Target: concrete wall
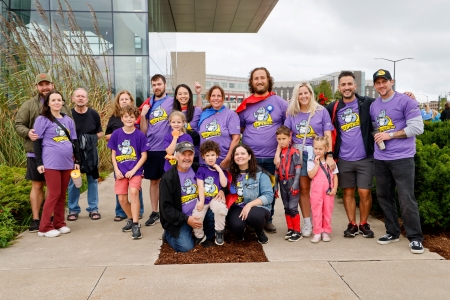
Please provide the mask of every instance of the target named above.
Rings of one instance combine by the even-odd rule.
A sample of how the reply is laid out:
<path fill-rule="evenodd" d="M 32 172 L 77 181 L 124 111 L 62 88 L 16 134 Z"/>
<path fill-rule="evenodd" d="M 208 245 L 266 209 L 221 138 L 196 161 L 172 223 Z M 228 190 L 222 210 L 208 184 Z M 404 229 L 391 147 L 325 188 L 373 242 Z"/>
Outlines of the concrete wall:
<path fill-rule="evenodd" d="M 203 86 L 202 93 L 203 95 L 206 91 L 206 71 L 205 52 L 171 52 L 173 72 L 173 81 L 172 85 L 175 90 L 177 85 L 183 83 L 187 85 L 191 88 L 194 95 L 195 95 L 194 83 L 197 81 Z"/>

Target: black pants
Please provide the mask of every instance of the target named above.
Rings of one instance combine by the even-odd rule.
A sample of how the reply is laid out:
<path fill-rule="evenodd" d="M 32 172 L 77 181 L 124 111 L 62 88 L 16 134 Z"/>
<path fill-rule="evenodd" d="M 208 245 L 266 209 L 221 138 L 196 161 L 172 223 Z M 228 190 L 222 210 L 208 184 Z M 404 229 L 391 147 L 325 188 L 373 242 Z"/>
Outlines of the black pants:
<path fill-rule="evenodd" d="M 235 205 L 232 205 L 229 210 L 226 219 L 226 223 L 229 230 L 233 233 L 237 235 L 243 235 L 246 225 L 248 225 L 255 229 L 256 232 L 260 232 L 263 231 L 264 226 L 270 217 L 270 213 L 267 209 L 260 207 L 252 207 L 245 221 L 238 217 L 243 209 Z"/>
<path fill-rule="evenodd" d="M 290 190 L 294 182 L 294 178 L 292 178 L 288 180 L 286 184 L 281 183 L 280 181 L 280 196 L 282 200 L 284 207 L 285 211 L 285 215 L 288 215 L 292 217 L 295 217 L 295 215 L 299 214 L 298 207 L 299 195 L 293 196 Z"/>

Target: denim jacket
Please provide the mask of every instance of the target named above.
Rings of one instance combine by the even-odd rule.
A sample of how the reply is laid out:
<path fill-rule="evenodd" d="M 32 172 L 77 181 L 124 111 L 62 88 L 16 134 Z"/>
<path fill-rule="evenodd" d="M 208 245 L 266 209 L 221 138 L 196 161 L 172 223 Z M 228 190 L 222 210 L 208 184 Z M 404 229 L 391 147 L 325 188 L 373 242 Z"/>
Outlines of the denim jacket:
<path fill-rule="evenodd" d="M 272 207 L 272 204 L 274 196 L 272 184 L 269 176 L 261 171 L 256 172 L 256 180 L 249 177 L 248 179 L 244 178 L 242 183 L 244 188 L 243 190 L 244 202 L 248 203 L 258 198 L 262 201 L 263 205 L 259 206 L 266 209 L 270 211 Z"/>

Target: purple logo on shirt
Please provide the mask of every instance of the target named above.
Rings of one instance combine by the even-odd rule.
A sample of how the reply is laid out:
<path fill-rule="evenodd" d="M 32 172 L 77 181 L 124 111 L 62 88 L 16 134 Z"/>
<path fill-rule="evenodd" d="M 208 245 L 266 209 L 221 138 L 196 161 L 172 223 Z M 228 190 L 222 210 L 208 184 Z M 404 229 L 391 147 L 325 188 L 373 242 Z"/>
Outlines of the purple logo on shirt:
<path fill-rule="evenodd" d="M 119 150 L 121 154 L 116 156 L 116 161 L 120 163 L 123 162 L 129 161 L 133 161 L 137 160 L 135 150 L 133 146 L 131 146 L 130 140 L 125 140 L 120 144 L 118 146 L 118 150 Z"/>
<path fill-rule="evenodd" d="M 160 122 L 164 121 L 168 119 L 168 116 L 166 112 L 163 108 L 159 107 L 155 109 L 151 114 L 153 118 L 148 122 L 152 125 L 154 125 Z"/>
<path fill-rule="evenodd" d="M 360 126 L 360 122 L 359 115 L 353 112 L 352 108 L 348 108 L 346 109 L 345 109 L 342 116 L 341 117 L 344 122 L 345 122 L 341 127 L 342 130 L 344 131 L 348 131 L 356 127 L 358 127 Z"/>
<path fill-rule="evenodd" d="M 307 138 L 313 138 L 317 135 L 316 134 L 314 131 L 314 130 L 310 124 L 308 129 L 307 127 L 306 129 L 307 121 L 308 120 L 302 120 L 302 121 L 295 125 L 296 129 L 298 132 L 299 133 L 295 136 L 300 139 L 304 138 L 305 135 L 305 133 Z"/>
<path fill-rule="evenodd" d="M 198 192 L 197 185 L 193 183 L 193 182 L 190 178 L 186 178 L 184 182 L 182 187 L 181 187 L 183 195 L 182 195 L 181 199 L 181 203 L 184 204 L 189 202 L 195 199 L 197 199 L 198 195 Z"/>
<path fill-rule="evenodd" d="M 62 142 L 67 141 L 69 140 L 64 131 L 60 126 L 57 126 L 55 129 L 56 135 L 58 136 L 53 137 L 53 140 L 56 142 Z M 69 133 L 70 135 L 70 131 L 67 128 L 65 124 L 61 124 Z"/>
<path fill-rule="evenodd" d="M 253 126 L 256 128 L 273 125 L 273 121 L 271 116 L 270 114 L 273 110 L 273 106 L 271 105 L 266 106 L 268 107 L 260 107 L 255 111 L 253 115 L 255 119 Z"/>
<path fill-rule="evenodd" d="M 214 178 L 211 176 L 209 176 L 205 178 L 204 183 L 204 187 L 205 197 L 215 197 L 218 193 L 218 189 L 217 185 L 214 184 Z"/>
<path fill-rule="evenodd" d="M 201 133 L 202 138 L 207 139 L 211 138 L 212 137 L 221 136 L 221 133 L 220 126 L 217 121 L 216 119 L 215 119 L 205 125 L 206 131 Z"/>
<path fill-rule="evenodd" d="M 385 110 L 381 110 L 376 119 L 376 121 L 378 125 L 379 129 L 378 127 L 379 132 L 383 132 L 391 129 L 395 129 L 396 127 L 393 123 L 391 118 L 388 116 L 386 116 L 386 112 Z"/>

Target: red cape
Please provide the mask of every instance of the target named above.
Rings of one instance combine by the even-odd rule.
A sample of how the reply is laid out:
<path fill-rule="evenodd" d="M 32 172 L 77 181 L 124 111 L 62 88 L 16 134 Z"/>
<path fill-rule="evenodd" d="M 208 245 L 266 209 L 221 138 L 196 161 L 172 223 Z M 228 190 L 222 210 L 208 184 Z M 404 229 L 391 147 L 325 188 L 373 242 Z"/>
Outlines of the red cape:
<path fill-rule="evenodd" d="M 273 95 L 275 95 L 275 93 L 273 92 L 271 92 L 267 95 L 262 97 L 258 97 L 253 94 L 244 100 L 239 106 L 236 110 L 236 114 L 237 113 L 244 111 L 247 107 L 247 104 L 250 104 L 257 103 L 264 100 Z"/>

